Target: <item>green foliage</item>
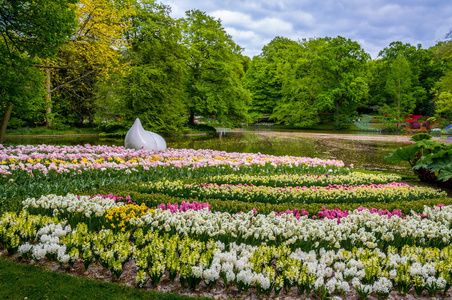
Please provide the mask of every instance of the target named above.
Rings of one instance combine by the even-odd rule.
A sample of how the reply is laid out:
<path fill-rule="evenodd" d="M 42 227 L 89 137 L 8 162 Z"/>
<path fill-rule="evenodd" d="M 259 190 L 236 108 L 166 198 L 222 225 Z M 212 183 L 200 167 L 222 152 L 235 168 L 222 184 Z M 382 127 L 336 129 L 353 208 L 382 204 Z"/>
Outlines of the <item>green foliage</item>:
<path fill-rule="evenodd" d="M 103 136 L 116 137 L 123 137 L 125 136 L 132 125 L 132 123 L 128 121 L 119 121 L 117 122 L 106 122 L 99 124 L 99 128 L 102 132 L 101 135 Z"/>
<path fill-rule="evenodd" d="M 417 154 L 419 150 L 419 146 L 415 145 L 408 145 L 410 146 L 400 147 L 394 152 L 388 154 L 385 158 L 386 161 L 391 163 L 395 163 L 396 164 L 405 161 L 409 162 L 412 167 L 415 163 L 416 155 Z"/>
<path fill-rule="evenodd" d="M 316 58 L 314 59 L 312 72 L 318 72 L 322 78 L 327 84 L 325 89 L 318 95 L 318 100 L 323 101 L 323 106 L 326 107 L 334 108 L 336 116 L 336 126 L 339 126 L 340 114 L 349 115 L 349 112 L 355 110 L 359 102 L 366 98 L 368 88 L 366 82 L 366 70 L 367 62 L 371 57 L 364 51 L 358 43 L 340 36 L 334 38 L 326 38 L 326 46 L 322 47 Z"/>
<path fill-rule="evenodd" d="M 123 121 L 119 121 L 117 122 L 110 122 L 102 123 L 99 125 L 99 129 L 104 132 L 107 133 L 113 133 L 119 130 L 125 130 L 132 125 L 130 123 Z"/>
<path fill-rule="evenodd" d="M 399 124 L 399 126 L 402 120 L 398 118 L 398 114 L 399 115 L 397 106 L 392 106 L 385 104 L 384 106 L 379 109 L 379 111 L 381 115 L 381 120 L 384 125 L 384 131 L 393 132 L 399 131 L 401 130 L 400 125 L 398 128 L 397 124 Z M 408 125 L 408 123 L 404 123 L 403 125 Z"/>
<path fill-rule="evenodd" d="M 440 147 L 434 148 L 432 152 L 421 157 L 414 167 L 414 169 L 427 169 L 436 174 L 438 179 L 443 181 L 447 181 L 452 178 L 452 147 L 450 146 L 443 149 Z"/>
<path fill-rule="evenodd" d="M 244 75 L 242 49 L 234 43 L 232 39 L 221 26 L 221 22 L 198 10 L 186 11 L 186 17 L 183 22 L 183 44 L 187 47 L 189 58 L 187 62 L 188 75 L 185 83 L 186 99 L 185 103 L 189 111 L 189 122 L 193 123 L 195 115 L 210 116 L 215 116 L 219 123 L 234 127 L 244 121 L 248 120 L 248 107 L 252 101 L 249 91 L 244 88 L 241 81 Z"/>
<path fill-rule="evenodd" d="M 435 104 L 436 112 L 439 118 L 444 118 L 448 120 L 452 120 L 452 94 L 451 92 L 443 91 L 444 92 L 439 92 L 436 99 L 435 100 Z M 452 71 L 450 77 L 452 78 Z"/>
<path fill-rule="evenodd" d="M 314 125 L 319 122 L 318 113 L 329 113 L 334 111 L 336 116 L 336 127 L 340 126 L 340 120 L 354 114 L 358 105 L 366 96 L 367 91 L 366 76 L 366 67 L 369 56 L 357 43 L 339 36 L 335 38 L 321 38 L 300 41 L 300 46 L 282 50 L 280 55 L 286 56 L 286 61 L 280 64 L 279 70 L 282 74 L 282 98 L 274 110 L 272 117 L 278 121 L 293 125 L 308 127 Z"/>
<path fill-rule="evenodd" d="M 370 105 L 376 105 L 381 107 L 387 105 L 397 109 L 397 113 L 393 115 L 399 122 L 403 121 L 398 116 L 398 93 L 397 89 L 399 86 L 397 79 L 401 79 L 400 86 L 400 91 L 401 113 L 403 118 L 404 113 L 411 110 L 418 114 L 430 116 L 434 115 L 434 107 L 433 105 L 434 93 L 432 93 L 435 84 L 447 68 L 447 64 L 438 60 L 435 48 L 427 49 L 422 49 L 419 44 L 417 47 L 399 42 L 392 42 L 388 47 L 383 49 L 379 55 L 380 58 L 371 62 L 370 67 L 372 76 L 369 84 L 370 90 Z"/>
<path fill-rule="evenodd" d="M 380 53 L 382 64 L 377 79 L 381 80 L 376 89 L 380 89 L 384 87 L 389 88 L 383 94 L 387 101 L 383 104 L 390 104 L 390 100 L 394 100 L 394 91 L 387 84 L 390 77 L 394 78 L 396 72 L 394 63 L 399 64 L 398 70 L 405 59 L 408 65 L 402 68 L 409 70 L 409 74 L 399 73 L 400 76 L 404 77 L 405 87 L 409 81 L 411 87 L 406 89 L 403 101 L 418 114 L 427 115 L 433 115 L 433 94 L 430 92 L 434 86 L 435 82 L 441 77 L 445 69 L 445 64 L 434 58 L 435 56 L 433 49 L 422 49 L 419 44 L 417 47 L 408 44 L 404 44 L 400 42 L 392 42 L 388 47 L 383 49 Z M 397 59 L 400 62 L 396 63 Z"/>
<path fill-rule="evenodd" d="M 358 122 L 354 122 L 353 124 L 358 128 L 361 130 L 370 131 L 380 131 L 380 129 L 372 126 L 366 123 Z"/>
<path fill-rule="evenodd" d="M 373 119 L 374 118 L 370 115 L 364 114 L 366 115 L 362 115 L 361 122 L 364 123 L 370 123 Z"/>
<path fill-rule="evenodd" d="M 324 85 L 320 80 L 316 81 L 309 67 L 309 56 L 313 57 L 320 47 L 324 44 L 324 40 L 310 40 L 306 41 L 306 45 L 300 44 L 293 45 L 279 50 L 279 55 L 286 60 L 282 62 L 276 61 L 281 78 L 282 88 L 282 99 L 276 103 L 272 116 L 278 123 L 283 123 L 299 127 L 311 127 L 322 121 L 319 117 L 319 112 L 324 111 L 324 107 L 320 106 L 317 97 Z"/>
<path fill-rule="evenodd" d="M 121 94 L 124 101 L 124 113 L 127 120 L 132 121 L 138 117 L 147 129 L 156 132 L 180 132 L 185 120 L 183 116 L 185 108 L 182 102 L 183 92 L 183 85 L 185 77 L 185 67 L 186 53 L 184 48 L 180 43 L 182 36 L 178 23 L 169 16 L 169 7 L 148 1 L 136 5 L 136 16 L 132 19 L 133 25 L 129 34 L 130 40 L 132 65 L 129 72 L 124 78 L 121 89 Z"/>
<path fill-rule="evenodd" d="M 295 70 L 291 67 L 296 63 L 297 53 L 301 50 L 301 46 L 296 42 L 286 38 L 277 36 L 270 43 L 264 46 L 260 55 L 253 57 L 251 64 L 243 79 L 244 85 L 252 93 L 252 102 L 251 111 L 259 117 L 265 114 L 272 114 L 283 98 L 291 98 L 290 93 L 287 89 L 291 87 L 290 82 L 294 84 L 293 80 L 294 78 L 292 74 L 288 75 L 286 71 Z M 297 113 L 299 110 L 291 112 Z"/>
<path fill-rule="evenodd" d="M 53 124 L 63 129 L 69 126 L 82 126 L 87 120 L 90 124 L 121 119 L 131 121 L 138 116 L 149 129 L 159 132 L 181 133 L 186 121 L 193 123 L 194 117 L 200 115 L 232 127 L 253 118 L 268 114 L 277 122 L 299 127 L 313 127 L 335 114 L 336 128 L 343 121 L 362 113 L 370 113 L 370 108 L 389 106 L 396 122 L 401 122 L 405 112 L 452 119 L 451 98 L 452 67 L 451 42 L 440 42 L 429 50 L 395 41 L 381 51 L 378 59 L 369 62 L 369 57 L 357 43 L 343 37 L 312 38 L 298 42 L 279 36 L 263 47 L 262 52 L 252 60 L 242 55 L 242 48 L 233 42 L 222 26 L 221 21 L 196 10 L 189 11 L 184 19 L 174 20 L 169 15 L 170 7 L 151 0 L 142 1 L 74 0 L 34 0 L 30 1 L 4 1 L 0 3 L 1 52 L 0 77 L 0 113 L 5 113 L 9 104 L 13 102 L 12 127 L 41 125 L 46 118 L 42 96 L 42 78 L 29 68 L 37 64 L 49 64 L 61 67 L 52 71 Z M 35 57 L 47 58 L 58 52 L 57 59 L 30 62 Z M 364 130 L 378 130 L 363 124 L 354 124 Z M 393 124 L 388 119 L 387 130 L 392 130 Z"/>
<path fill-rule="evenodd" d="M 448 186 L 452 186 L 451 177 L 452 179 L 452 145 L 448 145 L 427 139 L 421 139 L 415 143 L 415 144 L 399 148 L 394 152 L 389 154 L 385 158 L 386 161 L 394 163 L 399 163 L 402 161 L 408 161 L 417 176 L 423 181 L 429 182 L 439 179 L 441 184 Z"/>
<path fill-rule="evenodd" d="M 196 132 L 202 132 L 212 134 L 216 134 L 216 132 L 217 132 L 215 128 L 209 125 L 203 124 L 193 123 L 195 124 L 188 124 L 186 125 L 191 131 Z"/>
<path fill-rule="evenodd" d="M 423 140 L 431 140 L 432 136 L 430 134 L 426 133 L 416 133 L 418 134 L 414 134 L 410 139 L 412 141 L 417 142 Z"/>
<path fill-rule="evenodd" d="M 42 72 L 33 65 L 39 61 L 31 59 L 25 54 L 17 52 L 8 53 L 7 45 L 0 38 L 0 119 L 1 119 L 9 103 L 13 104 L 12 118 L 18 119 L 15 124 L 26 124 L 30 126 L 34 126 L 36 121 L 39 121 L 39 108 L 43 106 L 44 92 L 43 84 L 44 78 Z"/>
<path fill-rule="evenodd" d="M 72 33 L 76 25 L 75 15 L 74 11 L 76 0 L 39 0 L 25 1 L 18 0 L 14 1 L 1 1 L 0 4 L 0 30 L 2 43 L 7 44 L 10 55 L 15 52 L 26 53 L 31 57 L 35 57 L 45 58 L 53 56 L 57 51 L 61 44 L 65 43 L 67 39 Z"/>
<path fill-rule="evenodd" d="M 406 58 L 401 53 L 390 63 L 389 72 L 386 81 L 386 85 L 385 87 L 388 95 L 394 100 L 394 104 L 391 105 L 396 108 L 396 118 L 398 126 L 402 120 L 402 116 L 408 113 L 412 113 L 414 108 L 414 100 L 411 93 L 411 71 L 410 66 Z"/>
<path fill-rule="evenodd" d="M 32 124 L 38 120 L 36 113 L 42 102 L 43 90 L 43 79 L 39 70 L 33 66 L 39 62 L 39 58 L 44 59 L 52 56 L 71 34 L 76 26 L 74 7 L 75 0 L 34 0 L 32 1 L 0 1 L 0 8 L 0 61 L 0 121 L 0 144 L 3 140 L 4 132 L 9 121 L 11 110 L 15 110 L 13 117 L 20 117 Z"/>

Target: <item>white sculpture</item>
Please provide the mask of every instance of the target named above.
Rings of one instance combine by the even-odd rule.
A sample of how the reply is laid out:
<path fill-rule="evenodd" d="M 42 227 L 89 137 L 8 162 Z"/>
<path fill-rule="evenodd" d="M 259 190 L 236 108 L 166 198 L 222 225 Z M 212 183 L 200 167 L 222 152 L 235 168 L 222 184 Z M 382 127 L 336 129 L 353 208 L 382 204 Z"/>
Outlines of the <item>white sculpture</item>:
<path fill-rule="evenodd" d="M 167 147 L 164 139 L 159 135 L 153 132 L 147 131 L 143 128 L 141 123 L 139 119 L 137 118 L 132 126 L 129 130 L 125 137 L 125 147 L 131 149 L 142 150 L 140 149 L 148 150 L 165 151 Z"/>

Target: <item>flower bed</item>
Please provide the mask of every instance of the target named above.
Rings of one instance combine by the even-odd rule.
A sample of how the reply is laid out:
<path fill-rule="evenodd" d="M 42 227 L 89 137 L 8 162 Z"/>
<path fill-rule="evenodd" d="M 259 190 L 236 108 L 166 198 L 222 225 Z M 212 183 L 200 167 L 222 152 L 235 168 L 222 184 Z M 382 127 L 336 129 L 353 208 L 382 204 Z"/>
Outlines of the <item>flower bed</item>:
<path fill-rule="evenodd" d="M 446 293 L 451 285 L 452 268 L 450 262 L 452 258 L 452 249 L 449 243 L 443 247 L 423 247 L 412 245 L 404 245 L 399 248 L 388 246 L 383 249 L 377 247 L 373 249 L 353 247 L 349 250 L 343 249 L 326 250 L 319 245 L 311 251 L 304 251 L 299 248 L 292 249 L 286 242 L 279 245 L 224 243 L 218 240 L 203 241 L 193 237 L 176 234 L 167 234 L 142 228 L 135 228 L 123 233 L 109 230 L 91 231 L 85 223 L 81 222 L 74 228 L 57 219 L 36 215 L 8 213 L 3 215 L 0 221 L 0 243 L 12 253 L 17 251 L 21 256 L 37 261 L 48 259 L 72 266 L 77 261 L 81 261 L 87 270 L 92 263 L 100 264 L 118 278 L 122 275 L 125 264 L 133 259 L 137 271 L 135 280 L 138 287 L 144 286 L 148 281 L 157 286 L 164 276 L 172 282 L 178 281 L 182 288 L 214 287 L 218 285 L 233 286 L 241 293 L 246 293 L 251 289 L 262 295 L 278 295 L 290 292 L 308 296 L 315 295 L 323 299 L 336 295 L 346 295 L 353 288 L 364 298 L 372 294 L 385 298 L 394 288 L 401 294 L 406 294 L 412 287 L 419 296 L 424 290 L 433 296 L 440 292 Z M 431 214 L 430 222 L 439 221 L 450 227 L 452 207 L 438 207 L 426 210 Z M 354 211 L 357 222 L 361 217 L 372 223 L 381 215 Z M 393 216 L 388 220 L 406 220 L 397 216 Z M 255 218 L 255 214 L 251 212 L 248 217 Z M 166 210 L 169 215 L 179 214 Z M 208 212 L 204 209 L 193 212 Z M 191 219 L 196 219 L 195 215 L 191 214 Z M 335 227 L 342 226 L 334 222 Z M 164 211 L 156 214 L 165 215 Z"/>
<path fill-rule="evenodd" d="M 185 184 L 179 180 L 177 181 L 169 181 L 151 182 L 140 186 L 138 190 L 141 192 L 156 193 L 163 193 L 172 196 L 187 198 L 213 199 L 230 200 L 237 200 L 247 202 L 251 202 L 270 203 L 274 204 L 287 202 L 292 203 L 346 203 L 389 202 L 405 200 L 407 201 L 433 198 L 446 197 L 446 192 L 439 192 L 433 188 L 417 187 L 412 187 L 404 183 L 374 184 L 356 186 L 342 185 L 331 185 L 324 187 L 303 187 L 299 186 L 278 188 L 265 186 L 257 186 L 245 184 L 232 185 L 230 184 L 223 184 L 219 185 L 215 183 L 203 184 Z"/>
<path fill-rule="evenodd" d="M 163 152 L 157 152 L 142 150 L 138 151 L 127 149 L 123 147 L 93 146 L 48 146 L 50 145 L 4 147 L 0 144 L 0 204 L 0 211 L 21 209 L 18 203 L 10 199 L 22 200 L 28 197 L 38 197 L 49 194 L 64 194 L 106 186 L 114 186 L 136 182 L 144 182 L 160 180 L 164 178 L 171 179 L 204 178 L 209 176 L 234 174 L 300 174 L 304 173 L 317 174 L 348 174 L 351 170 L 345 167 L 343 162 L 338 160 L 326 160 L 314 158 L 287 156 L 282 157 L 269 155 L 245 153 L 229 153 L 221 151 L 182 149 L 169 149 Z"/>
<path fill-rule="evenodd" d="M 193 237 L 201 241 L 216 240 L 227 244 L 231 243 L 257 245 L 264 243 L 270 245 L 285 244 L 293 249 L 298 248 L 308 251 L 317 250 L 321 247 L 328 249 L 336 249 L 343 248 L 349 250 L 357 246 L 386 249 L 389 245 L 398 248 L 408 245 L 431 246 L 442 248 L 449 244 L 452 236 L 452 206 L 436 206 L 434 210 L 425 208 L 423 214 L 413 214 L 404 216 L 398 211 L 394 212 L 360 209 L 349 212 L 337 210 L 333 211 L 322 210 L 318 215 L 324 219 L 312 219 L 304 212 L 289 211 L 282 213 L 259 214 L 255 209 L 246 213 L 233 214 L 210 211 L 208 205 L 187 205 L 195 209 L 178 210 L 172 209 L 149 209 L 144 205 L 126 205 L 109 198 L 93 197 L 77 197 L 73 195 L 61 196 L 48 195 L 36 200 L 27 198 L 25 207 L 29 212 L 52 216 L 55 210 L 72 225 L 80 223 L 80 207 L 85 210 L 83 218 L 91 230 L 98 230 L 105 228 L 143 228 L 148 230 Z M 101 205 L 92 206 L 93 201 L 97 203 L 101 200 Z M 111 222 L 114 214 L 117 222 Z M 80 204 L 85 201 L 88 205 Z"/>
<path fill-rule="evenodd" d="M 227 184 L 232 185 L 242 184 L 277 187 L 296 186 L 306 187 L 317 186 L 326 186 L 338 184 L 345 185 L 361 185 L 370 183 L 375 184 L 382 184 L 395 182 L 399 182 L 402 178 L 400 176 L 393 174 L 370 174 L 355 172 L 345 175 L 338 175 L 322 174 L 318 175 L 304 174 L 275 174 L 270 176 L 268 175 L 240 175 L 234 174 L 202 178 L 203 183 Z"/>
<path fill-rule="evenodd" d="M 234 200 L 232 201 L 228 200 L 210 199 L 205 200 L 194 198 L 189 200 L 185 198 L 174 197 L 158 193 L 156 194 L 141 193 L 136 191 L 136 187 L 131 185 L 105 189 L 101 190 L 105 192 L 114 192 L 125 197 L 130 196 L 136 203 L 144 203 L 149 207 L 156 207 L 162 204 L 180 204 L 187 201 L 208 201 L 212 211 L 235 213 L 256 209 L 259 213 L 268 214 L 274 211 L 278 212 L 297 209 L 300 211 L 305 210 L 311 215 L 317 214 L 323 207 L 330 210 L 339 209 L 352 211 L 359 208 L 365 204 L 361 203 L 312 203 L 308 204 L 298 203 L 287 203 L 275 204 L 255 202 L 246 202 Z M 452 204 L 452 198 L 435 198 L 431 199 L 406 201 L 402 200 L 388 203 L 384 202 L 367 202 L 364 206 L 372 208 L 392 211 L 395 210 L 401 210 L 403 215 L 409 214 L 412 212 L 422 213 L 425 206 L 431 207 L 441 203 L 448 205 Z"/>
<path fill-rule="evenodd" d="M 296 157 L 233 153 L 207 150 L 170 150 L 161 152 L 127 150 L 122 147 L 90 146 L 61 147 L 55 146 L 21 146 L 5 148 L 0 145 L 0 206 L 0 247 L 31 261 L 56 261 L 62 266 L 82 265 L 87 269 L 95 263 L 120 279 L 126 265 L 134 270 L 136 287 L 156 286 L 164 282 L 173 282 L 183 288 L 202 289 L 225 287 L 225 298 L 251 293 L 274 296 L 291 294 L 295 297 L 314 295 L 322 299 L 340 296 L 347 298 L 354 292 L 364 298 L 371 294 L 384 299 L 393 289 L 402 294 L 426 294 L 444 296 L 452 284 L 451 249 L 452 226 L 452 201 L 442 192 L 427 188 L 413 187 L 400 183 L 400 177 L 393 175 L 372 175 L 353 172 L 340 161 Z M 77 196 L 79 190 L 86 190 L 90 196 Z M 17 212 L 5 212 L 6 208 L 14 208 Z"/>
<path fill-rule="evenodd" d="M 186 167 L 197 168 L 211 166 L 230 166 L 238 168 L 242 166 L 250 166 L 254 165 L 263 166 L 270 164 L 274 166 L 283 165 L 293 167 L 301 166 L 326 168 L 335 170 L 344 167 L 344 162 L 337 160 L 326 160 L 314 158 L 287 156 L 280 156 L 246 153 L 231 153 L 222 151 L 208 150 L 178 149 L 169 149 L 163 152 L 158 152 L 143 150 L 134 150 L 113 146 L 54 146 L 48 145 L 30 146 L 0 147 L 0 173 L 7 178 L 17 170 L 22 170 L 30 173 L 37 170 L 47 175 L 51 170 L 61 174 L 73 171 L 86 171 L 94 169 L 107 170 L 120 170 L 131 171 L 140 167 L 146 170 L 160 166 L 181 168 Z"/>

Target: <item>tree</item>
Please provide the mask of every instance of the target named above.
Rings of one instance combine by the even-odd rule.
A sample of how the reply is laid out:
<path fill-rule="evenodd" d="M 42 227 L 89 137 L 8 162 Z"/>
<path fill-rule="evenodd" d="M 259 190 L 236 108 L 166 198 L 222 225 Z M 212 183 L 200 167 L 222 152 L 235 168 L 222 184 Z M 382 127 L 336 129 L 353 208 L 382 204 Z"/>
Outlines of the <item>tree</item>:
<path fill-rule="evenodd" d="M 121 95 L 124 102 L 122 113 L 124 119 L 132 121 L 138 116 L 147 128 L 159 132 L 179 132 L 186 121 L 183 115 L 186 111 L 183 101 L 184 97 L 184 83 L 186 72 L 186 49 L 181 43 L 182 36 L 179 22 L 169 17 L 170 10 L 167 6 L 156 4 L 152 1 L 141 1 L 135 5 L 136 13 L 132 21 L 133 25 L 128 33 L 129 40 L 130 72 L 122 79 Z"/>
<path fill-rule="evenodd" d="M 59 47 L 67 41 L 67 36 L 70 36 L 76 24 L 73 5 L 78 1 L 74 0 L 43 0 L 21 1 L 8 1 L 2 0 L 0 3 L 0 31 L 4 45 L 10 55 L 14 52 L 27 53 L 29 57 L 47 58 L 52 56 L 58 51 Z"/>
<path fill-rule="evenodd" d="M 59 93 L 59 99 L 64 99 L 74 112 L 78 112 L 79 123 L 87 116 L 92 121 L 94 102 L 96 98 L 95 91 L 96 84 L 101 80 L 108 80 L 112 73 L 126 74 L 127 66 L 121 63 L 122 53 L 126 48 L 127 42 L 124 34 L 131 24 L 131 19 L 134 13 L 133 6 L 134 0 L 80 0 L 75 10 L 78 22 L 76 30 L 68 43 L 61 47 L 55 59 L 44 61 L 42 66 L 47 72 L 47 114 L 46 123 L 47 127 L 51 127 L 54 116 L 52 112 L 52 94 Z"/>
<path fill-rule="evenodd" d="M 253 58 L 250 67 L 246 73 L 243 80 L 245 88 L 249 89 L 252 95 L 252 102 L 251 111 L 254 115 L 259 116 L 266 114 L 272 114 L 274 110 L 283 99 L 282 91 L 283 81 L 285 77 L 282 73 L 282 68 L 289 60 L 288 56 L 291 51 L 301 47 L 298 43 L 289 39 L 282 37 L 275 37 L 271 42 L 263 47 L 261 54 Z"/>
<path fill-rule="evenodd" d="M 368 103 L 369 107 L 372 107 L 372 112 L 378 111 L 388 103 L 388 96 L 385 89 L 387 73 L 388 73 L 388 61 L 382 59 L 370 60 L 368 65 L 369 75 L 369 79 L 368 83 L 369 87 L 369 98 Z M 365 112 L 368 113 L 368 111 Z"/>
<path fill-rule="evenodd" d="M 395 107 L 397 107 L 397 114 L 396 118 L 397 122 L 397 129 L 399 129 L 401 118 L 402 120 L 402 111 L 405 113 L 410 113 L 414 110 L 415 102 L 411 93 L 411 72 L 410 65 L 407 60 L 403 54 L 399 54 L 395 60 L 392 63 L 390 67 L 390 71 L 387 77 L 386 88 L 388 94 L 394 99 Z"/>
<path fill-rule="evenodd" d="M 280 61 L 278 69 L 281 83 L 281 91 L 280 89 L 281 99 L 276 104 L 272 116 L 278 123 L 283 123 L 303 127 L 311 127 L 319 122 L 318 113 L 323 108 L 318 105 L 317 97 L 324 87 L 325 82 L 315 73 L 311 71 L 313 59 L 321 47 L 325 45 L 324 39 L 310 39 L 308 40 L 303 40 L 289 48 L 281 48 L 278 55 L 286 61 Z"/>
<path fill-rule="evenodd" d="M 436 81 L 441 77 L 444 71 L 441 62 L 435 58 L 435 49 L 422 49 L 421 45 L 414 46 L 397 41 L 390 43 L 389 47 L 384 48 L 378 55 L 382 58 L 377 60 L 378 64 L 381 68 L 377 76 L 375 75 L 371 93 L 373 97 L 370 102 L 390 105 L 393 99 L 391 95 L 387 93 L 386 86 L 387 78 L 391 71 L 391 65 L 397 59 L 399 55 L 403 55 L 409 64 L 410 70 L 410 76 L 411 88 L 410 93 L 414 102 L 414 106 L 412 111 L 418 114 L 428 115 L 432 115 L 434 109 L 433 102 L 434 94 L 432 90 Z"/>
<path fill-rule="evenodd" d="M 194 116 L 199 114 L 204 116 L 215 115 L 218 121 L 226 125 L 233 126 L 248 118 L 248 107 L 251 101 L 250 92 L 243 87 L 241 79 L 244 75 L 241 52 L 242 48 L 235 44 L 222 27 L 220 21 L 213 18 L 198 10 L 186 11 L 186 17 L 183 23 L 183 43 L 187 48 L 189 57 L 187 66 L 186 95 L 186 104 L 189 114 L 189 122 L 194 123 Z"/>
<path fill-rule="evenodd" d="M 277 54 L 285 59 L 280 61 L 278 67 L 281 83 L 281 99 L 275 107 L 272 117 L 278 121 L 299 126 L 309 127 L 319 122 L 319 113 L 335 111 L 336 117 L 336 126 L 340 126 L 340 116 L 354 114 L 358 105 L 366 97 L 367 89 L 367 62 L 370 57 L 357 43 L 339 36 L 335 38 L 318 38 L 300 41 L 296 46 L 286 47 Z"/>
<path fill-rule="evenodd" d="M 345 112 L 346 115 L 356 110 L 357 105 L 365 98 L 368 91 L 367 80 L 367 63 L 370 57 L 361 47 L 358 43 L 340 36 L 333 38 L 325 37 L 325 45 L 321 47 L 316 55 L 313 59 L 312 69 L 311 70 L 312 74 L 318 74 L 326 84 L 325 88 L 317 95 L 320 107 L 326 107 L 335 110 L 336 118 L 336 126 L 339 127 L 341 114 Z"/>
<path fill-rule="evenodd" d="M 437 96 L 436 101 L 435 99 L 436 111 L 437 115 L 441 118 L 444 118 L 448 120 L 452 120 L 452 92 L 440 92 Z"/>
<path fill-rule="evenodd" d="M 446 73 L 435 85 L 434 91 L 435 93 L 435 107 L 436 113 L 439 117 L 449 119 L 447 120 L 452 120 L 452 70 Z"/>
<path fill-rule="evenodd" d="M 445 70 L 441 62 L 435 59 L 435 55 L 432 49 L 422 49 L 419 44 L 416 51 L 412 56 L 408 58 L 412 73 L 412 77 L 413 97 L 415 100 L 415 105 L 414 112 L 417 114 L 431 116 L 434 114 L 434 94 L 433 89 L 435 84 L 444 73 Z"/>
<path fill-rule="evenodd" d="M 44 93 L 43 84 L 44 78 L 42 73 L 34 67 L 35 61 L 29 58 L 27 54 L 15 52 L 9 53 L 0 39 L 0 112 L 2 112 L 1 118 L 0 139 L 0 143 L 2 142 L 7 126 L 18 126 L 25 125 L 28 118 L 35 122 L 37 118 L 36 110 L 43 105 Z M 22 118 L 14 118 L 14 115 L 20 115 Z"/>
<path fill-rule="evenodd" d="M 71 35 L 76 24 L 73 4 L 76 0 L 45 0 L 11 1 L 1 0 L 0 5 L 0 51 L 2 56 L 1 73 L 1 88 L 0 107 L 2 115 L 2 121 L 0 133 L 0 143 L 3 140 L 9 119 L 14 106 L 20 103 L 24 106 L 30 106 L 36 100 L 35 96 L 40 94 L 40 88 L 37 83 L 40 79 L 39 75 L 30 68 L 37 58 L 45 59 L 55 54 L 59 47 L 67 41 L 67 37 Z"/>

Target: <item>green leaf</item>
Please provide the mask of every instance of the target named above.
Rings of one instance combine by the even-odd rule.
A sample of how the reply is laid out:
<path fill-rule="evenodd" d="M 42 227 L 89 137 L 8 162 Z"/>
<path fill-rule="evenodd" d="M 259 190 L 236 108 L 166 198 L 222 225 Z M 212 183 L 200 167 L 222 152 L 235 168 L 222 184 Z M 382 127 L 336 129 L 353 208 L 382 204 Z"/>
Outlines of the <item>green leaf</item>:
<path fill-rule="evenodd" d="M 449 147 L 444 144 L 436 141 L 424 139 L 419 141 L 415 144 L 417 147 L 425 149 L 424 151 L 425 153 L 425 150 L 428 150 L 428 153 L 437 152 L 442 149 L 446 149 Z"/>
<path fill-rule="evenodd" d="M 410 139 L 412 141 L 417 142 L 423 140 L 431 140 L 432 136 L 430 134 L 426 133 L 416 133 L 418 134 L 414 134 Z"/>
<path fill-rule="evenodd" d="M 452 149 L 447 150 L 441 150 L 435 153 L 434 153 L 421 157 L 413 168 L 418 169 L 423 168 L 428 169 L 432 172 L 438 172 L 438 179 L 446 181 L 452 177 Z"/>
<path fill-rule="evenodd" d="M 408 161 L 408 162 L 412 161 L 415 157 L 416 153 L 418 152 L 419 148 L 420 147 L 415 144 L 414 145 L 410 145 L 405 147 L 401 147 L 399 148 L 394 152 L 387 155 L 384 159 L 388 162 L 396 164 L 401 162 L 404 161 Z"/>

